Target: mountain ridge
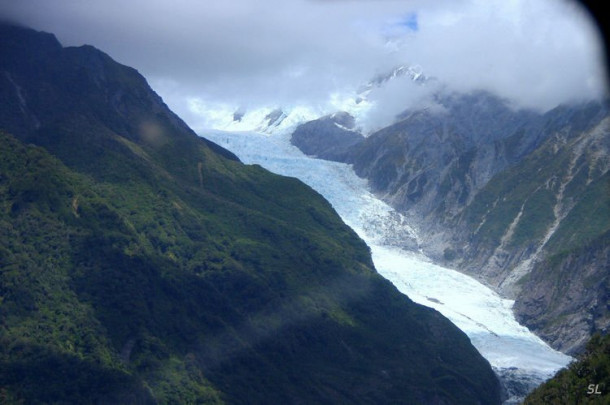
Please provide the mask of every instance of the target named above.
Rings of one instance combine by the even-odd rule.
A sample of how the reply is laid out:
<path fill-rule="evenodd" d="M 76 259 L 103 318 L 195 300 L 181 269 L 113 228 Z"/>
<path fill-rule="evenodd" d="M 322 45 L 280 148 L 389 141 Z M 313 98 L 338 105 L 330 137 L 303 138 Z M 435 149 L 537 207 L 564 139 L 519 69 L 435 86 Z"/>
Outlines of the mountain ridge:
<path fill-rule="evenodd" d="M 607 331 L 608 308 L 601 310 L 607 278 L 607 262 L 602 262 L 603 252 L 593 254 L 596 272 L 575 279 L 580 286 L 584 278 L 595 279 L 596 294 L 588 294 L 580 287 L 581 294 L 558 294 L 559 284 L 550 282 L 546 259 L 558 262 L 559 256 L 583 263 L 568 252 L 582 250 L 582 241 L 596 245 L 610 225 L 604 213 L 609 211 L 608 196 L 601 191 L 607 182 L 601 179 L 608 170 L 607 158 L 609 131 L 607 123 L 608 110 L 605 101 L 560 106 L 543 114 L 526 110 L 513 110 L 505 101 L 486 91 L 467 94 L 438 94 L 435 101 L 445 109 L 435 111 L 413 108 L 400 115 L 395 123 L 341 149 L 333 149 L 333 157 L 317 150 L 319 157 L 351 163 L 358 175 L 368 179 L 372 190 L 408 217 L 420 232 L 421 248 L 434 259 L 448 266 L 457 268 L 517 300 L 515 308 L 520 319 L 542 336 L 556 348 L 576 354 L 595 331 Z M 324 142 L 325 130 L 317 120 L 318 133 L 309 135 L 310 142 Z M 293 143 L 307 153 L 306 140 L 293 135 Z M 305 129 L 314 125 L 308 122 L 295 130 L 295 135 L 306 134 Z M 590 310 L 583 308 L 594 308 L 596 322 L 592 322 Z M 563 325 L 561 319 L 571 319 Z M 579 275 L 579 268 L 571 271 Z"/>

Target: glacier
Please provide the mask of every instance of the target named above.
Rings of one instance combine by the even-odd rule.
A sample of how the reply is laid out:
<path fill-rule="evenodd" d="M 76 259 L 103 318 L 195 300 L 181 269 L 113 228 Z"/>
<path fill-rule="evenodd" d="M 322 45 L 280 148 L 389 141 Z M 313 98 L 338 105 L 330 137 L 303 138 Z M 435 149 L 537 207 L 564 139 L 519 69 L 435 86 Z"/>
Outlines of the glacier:
<path fill-rule="evenodd" d="M 436 309 L 467 334 L 476 348 L 488 360 L 507 391 L 506 404 L 520 403 L 525 394 L 549 378 L 572 361 L 570 357 L 554 350 L 534 334 L 515 320 L 512 310 L 513 301 L 502 297 L 470 276 L 435 264 L 419 248 L 417 231 L 404 216 L 369 192 L 366 181 L 355 174 L 350 165 L 313 158 L 305 155 L 290 143 L 291 130 L 287 129 L 272 134 L 256 132 L 229 132 L 217 130 L 204 130 L 200 135 L 232 151 L 246 164 L 257 164 L 275 173 L 300 179 L 326 198 L 341 217 L 370 247 L 374 264 L 378 272 L 393 283 L 398 290 L 417 303 Z"/>

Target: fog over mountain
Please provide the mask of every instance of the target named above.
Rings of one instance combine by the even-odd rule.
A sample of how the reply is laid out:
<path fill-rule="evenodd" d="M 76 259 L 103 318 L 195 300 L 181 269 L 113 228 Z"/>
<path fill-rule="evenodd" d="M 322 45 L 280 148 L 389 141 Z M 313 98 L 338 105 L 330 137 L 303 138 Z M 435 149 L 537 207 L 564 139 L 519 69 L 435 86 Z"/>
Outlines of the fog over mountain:
<path fill-rule="evenodd" d="M 427 95 L 441 84 L 452 90 L 488 89 L 511 100 L 518 107 L 530 107 L 546 110 L 564 102 L 597 97 L 606 89 L 599 37 L 588 16 L 577 3 L 561 0 L 514 1 L 496 0 L 421 1 L 417 0 L 345 1 L 301 0 L 256 2 L 251 0 L 234 0 L 230 2 L 185 0 L 173 1 L 152 0 L 88 2 L 31 0 L 0 0 L 0 17 L 54 33 L 65 46 L 91 44 L 107 51 L 123 63 L 137 68 L 175 111 L 195 128 L 213 127 L 215 114 L 241 109 L 303 105 L 324 113 L 339 108 L 362 83 L 401 64 L 417 65 L 430 77 L 438 78 L 440 82 L 421 91 L 408 81 L 383 98 L 367 117 L 372 121 L 381 121 L 413 104 L 426 102 Z"/>

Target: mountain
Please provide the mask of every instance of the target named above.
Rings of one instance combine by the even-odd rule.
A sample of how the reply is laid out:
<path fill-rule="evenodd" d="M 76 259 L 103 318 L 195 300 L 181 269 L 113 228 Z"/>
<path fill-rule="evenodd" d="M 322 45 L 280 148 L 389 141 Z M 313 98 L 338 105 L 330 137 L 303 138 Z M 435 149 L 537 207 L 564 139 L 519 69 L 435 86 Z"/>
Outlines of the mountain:
<path fill-rule="evenodd" d="M 406 78 L 410 81 L 420 84 L 435 80 L 425 75 L 420 66 L 404 64 L 397 66 L 389 71 L 375 75 L 372 80 L 360 86 L 357 91 L 356 100 L 357 104 L 368 101 L 367 98 L 378 89 L 390 84 L 398 78 Z"/>
<path fill-rule="evenodd" d="M 498 378 L 463 333 L 436 311 L 415 304 L 375 272 L 367 246 L 343 223 L 326 200 L 298 180 L 274 175 L 257 166 L 243 165 L 232 153 L 198 136 L 169 110 L 136 70 L 116 63 L 106 54 L 90 46 L 63 48 L 52 35 L 14 26 L 0 25 L 0 207 L 0 395 L 3 403 L 153 404 L 158 403 L 356 403 L 491 404 L 501 402 Z"/>
<path fill-rule="evenodd" d="M 515 109 L 507 102 L 487 92 L 480 91 L 467 94 L 439 93 L 435 95 L 439 109 L 414 108 L 404 111 L 396 122 L 355 143 L 333 150 L 333 157 L 316 150 L 316 155 L 351 163 L 358 175 L 367 179 L 374 192 L 409 217 L 419 230 L 422 249 L 435 260 L 475 276 L 505 295 L 516 299 L 515 310 L 520 320 L 543 337 L 556 348 L 569 353 L 578 353 L 596 330 L 607 334 L 609 324 L 608 251 L 607 236 L 610 229 L 609 159 L 610 131 L 607 105 L 598 101 L 558 107 L 545 113 Z M 293 143 L 309 154 L 303 135 L 307 128 L 319 128 L 312 140 L 326 138 L 321 120 L 298 127 L 293 136 Z"/>
<path fill-rule="evenodd" d="M 436 84 L 436 79 L 425 75 L 419 66 L 399 65 L 386 72 L 375 75 L 372 79 L 353 88 L 346 88 L 331 95 L 326 102 L 316 103 L 301 102 L 276 106 L 228 107 L 224 104 L 216 104 L 212 102 L 198 104 L 198 110 L 207 112 L 210 117 L 204 130 L 211 129 L 236 132 L 241 131 L 250 131 L 269 134 L 282 134 L 294 130 L 294 128 L 306 123 L 330 118 L 339 121 L 345 120 L 347 116 L 351 116 L 349 130 L 356 132 L 370 132 L 369 124 L 364 118 L 373 110 L 386 107 L 376 105 L 380 99 L 388 96 L 383 94 L 389 89 L 395 89 L 397 84 L 403 87 L 402 92 L 411 85 L 417 88 Z"/>
<path fill-rule="evenodd" d="M 467 200 L 471 194 L 488 181 L 494 172 L 502 169 L 535 146 L 538 138 L 524 134 L 524 144 L 505 153 L 497 150 L 504 147 L 502 141 L 527 126 L 529 121 L 536 127 L 535 117 L 527 112 L 515 113 L 500 100 L 488 93 L 480 92 L 472 94 L 452 94 L 437 101 L 445 109 L 440 112 L 427 109 L 421 110 L 405 111 L 401 120 L 374 133 L 350 152 L 346 162 L 352 163 L 357 174 L 370 180 L 373 191 L 383 193 L 394 206 L 423 218 L 457 208 Z M 463 169 L 471 164 L 476 165 L 469 174 Z"/>
<path fill-rule="evenodd" d="M 346 159 L 346 151 L 364 140 L 364 136 L 359 133 L 355 128 L 355 118 L 348 113 L 344 112 L 339 112 L 326 116 L 298 125 L 291 136 L 291 143 L 299 148 L 305 154 L 323 159 L 335 161 L 342 161 Z"/>
<path fill-rule="evenodd" d="M 610 129 L 607 108 L 594 103 L 583 106 L 557 109 L 549 114 L 548 136 L 540 146 L 516 165 L 493 177 L 463 212 L 456 227 L 456 239 L 467 238 L 471 242 L 463 251 L 464 262 L 480 266 L 481 272 L 487 280 L 494 280 L 502 290 L 513 293 L 516 299 L 515 311 L 520 321 L 535 331 L 554 346 L 569 353 L 578 353 L 595 332 L 607 333 L 610 325 L 610 286 L 608 237 L 610 230 L 610 175 Z"/>

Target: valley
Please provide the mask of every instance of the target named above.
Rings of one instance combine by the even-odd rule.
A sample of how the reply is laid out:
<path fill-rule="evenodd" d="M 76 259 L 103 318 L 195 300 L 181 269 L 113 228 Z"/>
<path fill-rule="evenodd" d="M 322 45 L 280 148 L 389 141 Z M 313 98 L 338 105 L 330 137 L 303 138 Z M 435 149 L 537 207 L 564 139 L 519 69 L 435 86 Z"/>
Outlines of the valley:
<path fill-rule="evenodd" d="M 406 2 L 269 2 L 261 14 L 257 2 L 239 0 L 230 6 L 187 1 L 181 8 L 166 2 L 108 3 L 85 11 L 69 1 L 34 8 L 34 0 L 25 0 L 0 9 L 0 138 L 0 403 L 156 404 L 177 403 L 246 404 L 495 404 L 544 403 L 550 398 L 607 400 L 610 317 L 610 106 L 596 38 L 583 15 L 567 5 L 515 2 L 463 2 L 447 8 Z"/>
<path fill-rule="evenodd" d="M 552 349 L 538 337 L 516 321 L 512 309 L 513 301 L 503 298 L 481 283 L 462 273 L 434 264 L 421 250 L 417 228 L 409 225 L 409 220 L 369 192 L 367 181 L 355 175 L 350 165 L 318 159 L 306 156 L 290 143 L 290 131 L 267 134 L 244 132 L 207 131 L 200 134 L 233 152 L 245 163 L 260 165 L 273 172 L 300 179 L 324 196 L 347 224 L 369 245 L 377 271 L 391 282 L 402 292 L 418 303 L 434 308 L 447 317 L 468 335 L 475 346 L 490 362 L 511 396 L 507 403 L 516 403 L 528 392 L 570 362 L 571 358 Z"/>
<path fill-rule="evenodd" d="M 249 404 L 288 403 L 356 403 L 498 404 L 503 396 L 500 384 L 490 365 L 461 330 L 436 311 L 412 301 L 375 271 L 368 246 L 344 223 L 325 198 L 298 179 L 276 175 L 257 165 L 245 165 L 231 152 L 197 134 L 172 112 L 136 69 L 120 64 L 94 46 L 63 47 L 54 35 L 8 24 L 0 24 L 0 93 L 3 99 L 0 117 L 0 403 L 161 404 L 172 403 Z"/>

